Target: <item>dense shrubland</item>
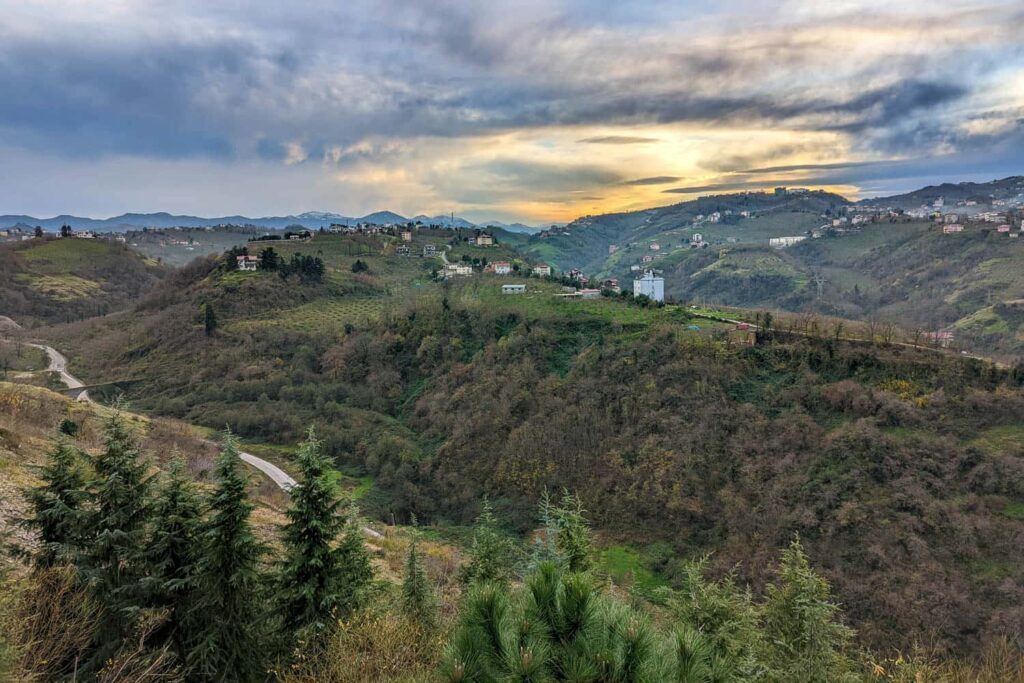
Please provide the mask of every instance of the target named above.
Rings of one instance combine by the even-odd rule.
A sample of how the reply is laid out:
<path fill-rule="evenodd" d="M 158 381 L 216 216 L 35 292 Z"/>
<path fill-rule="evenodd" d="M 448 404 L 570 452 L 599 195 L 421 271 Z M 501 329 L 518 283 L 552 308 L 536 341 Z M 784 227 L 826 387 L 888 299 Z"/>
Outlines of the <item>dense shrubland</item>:
<path fill-rule="evenodd" d="M 34 488 L 25 491 L 30 505 L 24 521 L 37 541 L 23 552 L 32 569 L 5 579 L 0 608 L 0 673 L 13 680 L 174 681 L 427 681 L 750 681 L 911 680 L 915 675 L 949 672 L 945 680 L 966 680 L 978 672 L 958 663 L 934 665 L 923 659 L 878 662 L 856 649 L 827 582 L 812 569 L 799 540 L 792 540 L 780 556 L 763 597 L 755 598 L 731 577 L 709 579 L 706 560 L 687 563 L 679 589 L 663 589 L 651 600 L 629 599 L 595 572 L 595 545 L 580 498 L 566 492 L 556 503 L 544 494 L 531 542 L 520 546 L 502 531 L 485 498 L 462 571 L 463 595 L 447 597 L 456 613 L 441 604 L 417 552 L 416 533 L 408 547 L 401 586 L 376 581 L 367 551 L 329 478 L 318 439 L 310 432 L 296 459 L 302 474 L 273 552 L 253 534 L 246 483 L 233 437 L 227 435 L 210 486 L 198 487 L 175 461 L 167 471 L 156 473 L 121 416 L 115 413 L 106 421 L 104 449 L 90 457 L 64 436 L 59 436 Z M 1021 658 L 1007 648 L 990 650 L 984 674 L 1020 675 Z"/>

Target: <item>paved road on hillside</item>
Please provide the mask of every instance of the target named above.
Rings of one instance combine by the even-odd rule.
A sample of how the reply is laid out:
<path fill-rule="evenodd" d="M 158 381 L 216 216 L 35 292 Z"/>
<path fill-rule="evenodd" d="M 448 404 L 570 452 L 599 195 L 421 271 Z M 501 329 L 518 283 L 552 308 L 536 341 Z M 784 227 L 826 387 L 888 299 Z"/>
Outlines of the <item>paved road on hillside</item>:
<path fill-rule="evenodd" d="M 60 353 L 52 347 L 45 345 L 36 343 L 26 342 L 26 345 L 44 350 L 48 356 L 49 364 L 47 370 L 51 372 L 57 372 L 62 381 L 68 388 L 74 390 L 86 385 L 67 371 L 67 359 Z M 92 402 L 86 390 L 83 390 L 77 394 L 77 400 L 87 402 Z"/>
<path fill-rule="evenodd" d="M 262 472 L 272 480 L 278 487 L 287 492 L 297 484 L 296 480 L 283 470 L 274 464 L 247 452 L 239 452 L 240 459 Z M 44 350 L 47 354 L 49 359 L 49 371 L 58 373 L 62 381 L 70 389 L 76 389 L 86 385 L 67 371 L 67 358 L 51 346 L 42 344 L 25 342 L 27 345 Z M 382 534 L 368 527 L 363 527 L 363 533 L 374 538 L 383 538 Z M 76 400 L 95 403 L 84 389 L 78 396 Z M 7 319 L 17 327 L 13 320 Z"/>
<path fill-rule="evenodd" d="M 266 474 L 278 487 L 287 492 L 297 484 L 296 480 L 280 468 L 271 463 L 246 452 L 240 452 L 240 459 Z"/>
<path fill-rule="evenodd" d="M 77 389 L 86 385 L 83 382 L 70 373 L 67 368 L 67 358 L 51 346 L 37 343 L 25 342 L 25 344 L 45 351 L 49 360 L 48 371 L 58 373 L 62 382 L 70 389 Z M 243 461 L 267 475 L 275 484 L 286 492 L 296 485 L 296 480 L 279 467 L 250 453 L 241 452 L 240 457 Z M 77 395 L 77 400 L 87 402 L 93 402 L 87 391 L 83 391 Z M 14 322 L 7 318 L 5 319 L 17 326 Z"/>

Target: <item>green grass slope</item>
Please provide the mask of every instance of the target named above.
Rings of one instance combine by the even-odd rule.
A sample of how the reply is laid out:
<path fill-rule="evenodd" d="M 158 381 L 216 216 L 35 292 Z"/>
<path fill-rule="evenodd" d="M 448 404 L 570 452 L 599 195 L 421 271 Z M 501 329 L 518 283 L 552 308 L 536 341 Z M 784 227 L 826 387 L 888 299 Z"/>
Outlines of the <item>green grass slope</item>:
<path fill-rule="evenodd" d="M 107 313 L 121 309 L 140 297 L 162 279 L 167 270 L 116 242 L 104 240 L 38 238 L 32 240 L 0 245 L 0 312 L 26 324 L 68 321 Z"/>

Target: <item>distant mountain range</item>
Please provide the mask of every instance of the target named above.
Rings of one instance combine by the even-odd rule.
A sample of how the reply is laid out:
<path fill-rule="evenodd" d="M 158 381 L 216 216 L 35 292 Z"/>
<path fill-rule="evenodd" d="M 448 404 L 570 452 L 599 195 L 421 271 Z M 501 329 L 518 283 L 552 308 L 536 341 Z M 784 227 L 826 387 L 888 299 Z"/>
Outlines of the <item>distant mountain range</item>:
<path fill-rule="evenodd" d="M 116 232 L 141 228 L 206 227 L 221 225 L 247 225 L 270 229 L 283 229 L 297 224 L 310 229 L 317 229 L 335 224 L 352 225 L 359 223 L 396 224 L 418 221 L 427 224 L 461 228 L 498 227 L 513 232 L 531 233 L 540 229 L 520 223 L 509 224 L 500 222 L 475 223 L 456 216 L 433 216 L 419 215 L 412 218 L 407 218 L 390 211 L 381 211 L 358 217 L 351 217 L 329 212 L 308 212 L 297 215 L 253 218 L 239 215 L 215 217 L 203 217 L 188 215 L 175 215 L 164 212 L 152 213 L 128 213 L 105 219 L 99 219 L 69 215 L 61 215 L 50 218 L 41 218 L 25 215 L 0 215 L 0 228 L 40 226 L 49 231 L 56 231 L 66 224 L 75 229 L 102 232 Z"/>

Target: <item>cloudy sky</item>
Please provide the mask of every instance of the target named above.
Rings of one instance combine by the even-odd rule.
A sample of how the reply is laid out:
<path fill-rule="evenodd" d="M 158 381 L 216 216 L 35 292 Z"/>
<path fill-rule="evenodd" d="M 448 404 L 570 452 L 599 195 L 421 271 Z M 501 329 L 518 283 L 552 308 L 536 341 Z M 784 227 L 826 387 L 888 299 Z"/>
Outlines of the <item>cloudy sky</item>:
<path fill-rule="evenodd" d="M 358 215 L 384 208 L 407 214 L 454 212 L 472 219 L 563 221 L 584 214 L 668 204 L 712 192 L 800 184 L 864 196 L 900 191 L 943 180 L 987 180 L 1024 171 L 1024 0 L 828 0 L 643 0 L 520 0 L 500 3 L 475 0 L 0 0 L 0 213 L 112 215 L 126 211 L 270 215 L 322 210 Z"/>

